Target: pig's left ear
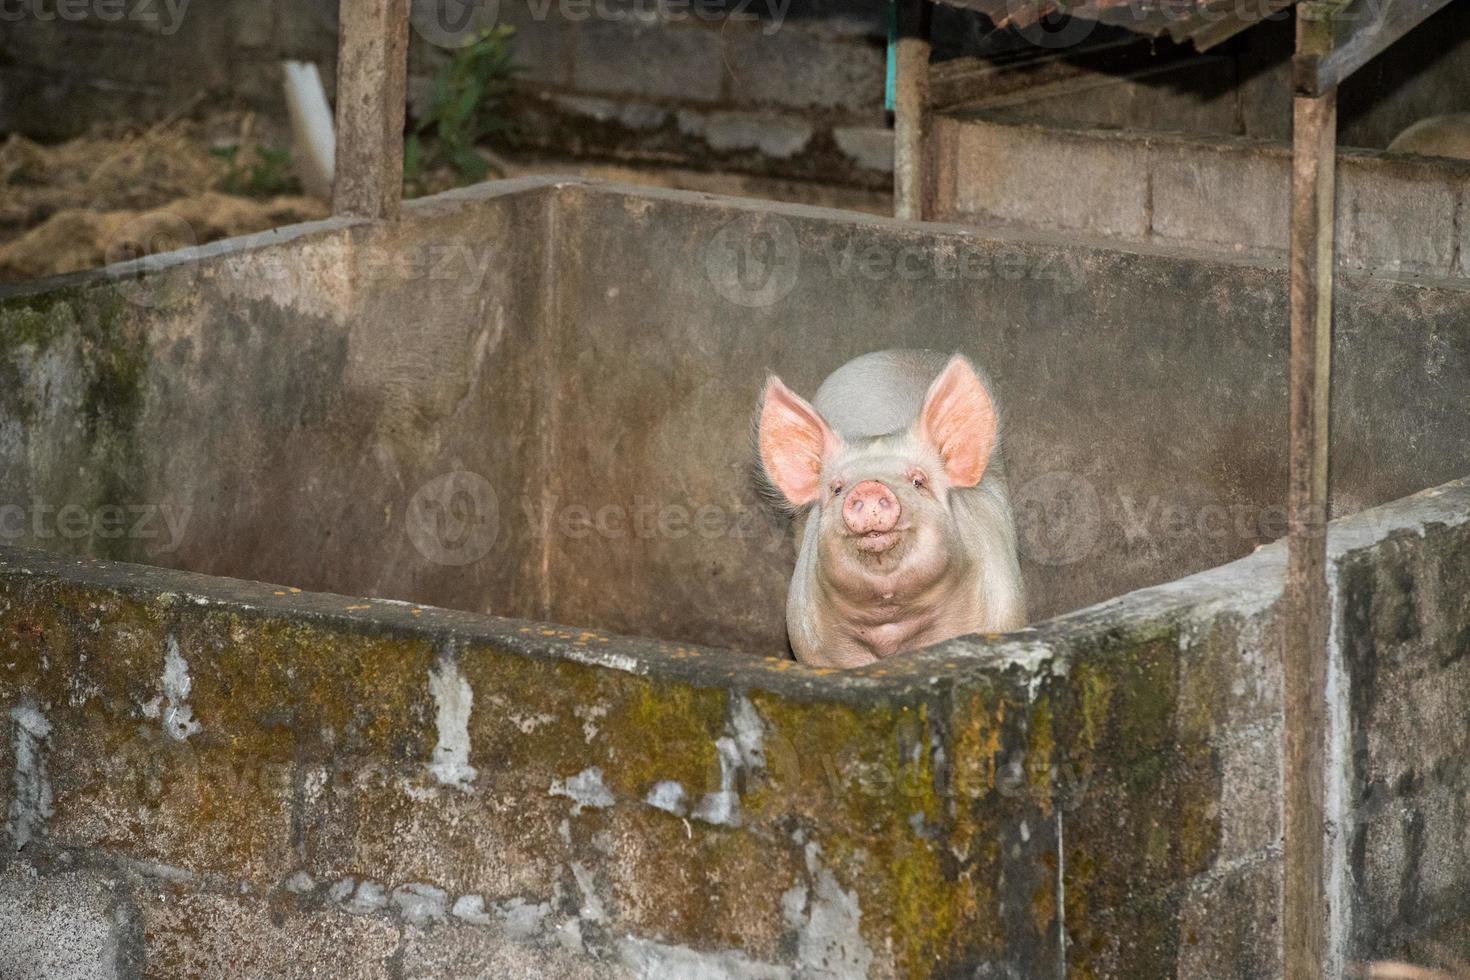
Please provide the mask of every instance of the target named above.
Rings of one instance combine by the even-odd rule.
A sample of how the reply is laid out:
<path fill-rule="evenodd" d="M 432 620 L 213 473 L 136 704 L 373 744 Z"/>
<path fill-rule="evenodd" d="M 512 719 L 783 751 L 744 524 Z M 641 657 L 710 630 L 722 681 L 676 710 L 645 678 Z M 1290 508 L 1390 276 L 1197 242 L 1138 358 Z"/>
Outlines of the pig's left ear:
<path fill-rule="evenodd" d="M 841 441 L 814 407 L 792 391 L 775 376 L 770 376 L 765 390 L 758 425 L 758 446 L 763 467 L 771 482 L 791 507 L 799 509 L 819 498 L 821 472 L 824 459 L 841 447 Z"/>
<path fill-rule="evenodd" d="M 998 420 L 993 400 L 971 364 L 964 356 L 953 356 L 928 390 L 917 424 L 918 433 L 935 447 L 943 460 L 946 474 L 952 485 L 966 487 L 977 485 L 984 474 L 997 438 Z"/>

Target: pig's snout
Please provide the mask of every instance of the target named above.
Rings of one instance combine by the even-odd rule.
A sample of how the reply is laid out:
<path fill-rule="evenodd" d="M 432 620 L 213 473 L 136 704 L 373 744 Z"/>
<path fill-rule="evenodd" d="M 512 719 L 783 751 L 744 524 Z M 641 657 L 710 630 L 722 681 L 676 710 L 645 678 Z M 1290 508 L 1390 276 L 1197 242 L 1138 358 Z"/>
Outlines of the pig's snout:
<path fill-rule="evenodd" d="M 843 504 L 843 518 L 848 529 L 855 534 L 884 533 L 892 531 L 899 521 L 901 510 L 898 499 L 887 486 L 877 480 L 865 480 L 853 487 Z"/>

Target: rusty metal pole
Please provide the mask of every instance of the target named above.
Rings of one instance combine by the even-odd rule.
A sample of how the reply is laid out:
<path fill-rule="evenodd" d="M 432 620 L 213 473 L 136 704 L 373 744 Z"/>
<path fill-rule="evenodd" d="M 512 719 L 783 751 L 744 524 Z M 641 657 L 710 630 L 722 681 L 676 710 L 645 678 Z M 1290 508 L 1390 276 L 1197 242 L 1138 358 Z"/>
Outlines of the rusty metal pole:
<path fill-rule="evenodd" d="M 894 194 L 895 217 L 908 220 L 924 220 L 930 215 L 930 180 L 926 143 L 928 124 L 930 36 L 932 5 L 928 0 L 897 0 L 897 38 L 895 55 L 894 110 L 895 125 Z"/>
<path fill-rule="evenodd" d="M 402 200 L 404 127 L 406 107 L 407 54 L 410 0 L 341 0 L 336 115 L 336 168 L 333 195 L 334 213 L 380 219 L 397 218 Z"/>
<path fill-rule="evenodd" d="M 1284 882 L 1283 951 L 1287 980 L 1320 980 L 1326 968 L 1328 903 L 1325 888 L 1326 822 L 1324 800 L 1327 727 L 1326 696 L 1329 615 L 1326 567 L 1330 364 L 1334 249 L 1334 198 L 1337 92 L 1334 88 L 1319 96 L 1297 95 L 1294 100 L 1292 203 L 1290 240 L 1289 535 L 1284 628 Z"/>

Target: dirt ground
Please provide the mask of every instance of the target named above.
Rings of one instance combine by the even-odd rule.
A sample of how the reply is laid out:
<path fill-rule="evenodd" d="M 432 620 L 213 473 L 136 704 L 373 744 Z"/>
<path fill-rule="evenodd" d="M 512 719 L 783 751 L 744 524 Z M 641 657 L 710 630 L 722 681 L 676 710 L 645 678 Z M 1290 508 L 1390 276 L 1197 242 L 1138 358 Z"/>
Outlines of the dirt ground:
<path fill-rule="evenodd" d="M 117 261 L 327 216 L 328 203 L 303 195 L 280 148 L 289 146 L 289 135 L 278 124 L 245 111 L 166 120 L 149 128 L 112 124 L 65 143 L 47 147 L 12 133 L 0 146 L 0 282 L 22 281 L 96 267 Z M 892 212 L 890 195 L 843 187 L 694 170 L 644 168 L 558 159 L 493 157 L 501 176 L 557 173 L 886 214 Z M 427 179 L 430 192 L 456 184 L 453 173 L 438 173 Z"/>

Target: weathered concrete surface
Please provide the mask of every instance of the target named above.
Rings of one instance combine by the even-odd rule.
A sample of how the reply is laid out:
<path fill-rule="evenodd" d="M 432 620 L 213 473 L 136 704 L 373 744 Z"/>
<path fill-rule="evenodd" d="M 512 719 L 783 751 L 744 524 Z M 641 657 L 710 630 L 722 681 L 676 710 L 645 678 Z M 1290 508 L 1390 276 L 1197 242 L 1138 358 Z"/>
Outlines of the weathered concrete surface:
<path fill-rule="evenodd" d="M 935 120 L 936 214 L 943 220 L 1099 236 L 1123 241 L 1280 259 L 1286 255 L 1291 156 L 1289 143 L 1163 133 L 1051 128 L 958 116 L 940 116 Z M 1456 277 L 1470 276 L 1470 258 L 1460 249 L 1469 163 L 1457 160 L 1395 155 L 1369 150 L 1346 150 L 1339 153 L 1337 193 L 1338 222 L 1337 261 L 1342 268 Z"/>
<path fill-rule="evenodd" d="M 900 344 L 966 351 L 990 372 L 1007 413 L 1008 464 L 1021 527 L 1021 562 L 1037 618 L 1217 565 L 1283 533 L 1286 277 L 1277 266 L 1143 249 L 1120 250 L 1037 236 L 982 237 L 972 231 L 585 183 L 526 179 L 418 203 L 392 228 L 329 224 L 308 235 L 207 248 L 202 262 L 174 265 L 140 284 L 100 274 L 5 301 L 0 372 L 0 534 L 14 543 L 577 624 L 764 652 L 784 650 L 783 599 L 793 557 L 789 532 L 762 503 L 749 478 L 748 420 L 768 369 L 809 393 L 828 372 L 858 353 Z M 1463 282 L 1342 277 L 1335 353 L 1334 503 L 1345 514 L 1462 474 L 1470 443 L 1459 409 L 1470 385 L 1470 306 Z"/>
<path fill-rule="evenodd" d="M 132 566 L 0 548 L 0 703 L 8 707 L 9 867 L 0 913 L 29 939 L 0 943 L 0 967 L 58 952 L 46 938 L 62 927 L 85 939 L 65 952 L 74 976 L 302 974 L 327 963 L 344 978 L 507 970 L 585 976 L 885 977 L 889 976 L 1266 977 L 1277 976 L 1279 704 L 1275 617 L 1285 563 L 1279 543 L 1224 568 L 1111 601 L 1008 640 L 961 639 L 899 661 L 838 673 L 712 650 Z M 1423 734 L 1386 721 L 1420 706 L 1424 694 L 1386 683 L 1380 648 L 1339 641 L 1333 737 L 1356 747 L 1334 770 L 1341 831 L 1329 883 L 1346 898 L 1336 948 L 1382 952 L 1428 922 L 1454 924 L 1467 872 L 1455 850 L 1355 844 L 1448 817 L 1457 742 L 1444 741 L 1423 782 L 1393 776 L 1406 824 L 1375 805 L 1382 774 L 1416 770 Z M 1412 620 L 1424 642 L 1391 651 L 1404 677 L 1455 670 L 1470 614 L 1463 602 L 1470 480 L 1333 524 L 1337 636 L 1401 637 Z M 1435 918 L 1393 925 L 1383 917 L 1432 908 Z"/>
<path fill-rule="evenodd" d="M 1103 641 L 1123 661 L 1080 668 L 1073 684 L 1050 652 L 1015 646 L 1015 667 L 987 667 L 961 644 L 896 670 L 835 677 L 787 663 L 454 613 L 281 590 L 176 573 L 7 551 L 0 577 L 6 663 L 0 697 L 44 719 L 46 731 L 13 771 L 46 782 L 52 805 L 30 821 L 25 860 L 71 860 L 145 875 L 164 895 L 136 895 L 150 970 L 194 972 L 244 945 L 266 973 L 295 935 L 338 930 L 372 974 L 374 939 L 341 914 L 382 921 L 390 931 L 450 921 L 514 934 L 549 958 L 559 948 L 644 975 L 726 967 L 741 976 L 917 976 L 969 963 L 1007 964 L 1026 975 L 1057 968 L 1063 917 L 1081 963 L 1163 962 L 1173 955 L 1172 925 L 1150 926 L 1157 942 L 1138 953 L 1110 939 L 1123 922 L 1136 934 L 1178 878 L 1207 868 L 1215 849 L 1215 767 L 1194 736 L 1176 748 L 1172 639 Z M 1122 805 L 1138 815 L 1109 856 L 1093 852 L 1086 827 L 1112 825 Z M 1063 798 L 1078 835 L 1073 872 L 1058 871 Z M 1052 781 L 1049 767 L 1064 760 L 1086 786 Z M 1178 805 L 1154 814 L 1141 792 Z M 1032 898 L 1014 904 L 997 898 L 1003 887 Z M 185 735 L 170 720 L 182 710 L 192 722 Z M 1203 823 L 1179 823 L 1168 814 L 1188 811 Z"/>
<path fill-rule="evenodd" d="M 1348 884 L 1355 913 L 1351 941 L 1356 959 L 1406 959 L 1446 966 L 1444 947 L 1428 941 L 1445 932 L 1452 949 L 1463 949 L 1470 908 L 1466 883 L 1470 873 L 1470 855 L 1465 838 L 1470 800 L 1470 725 L 1464 708 L 1470 696 L 1470 590 L 1470 525 L 1425 534 L 1416 528 L 1405 528 L 1345 559 L 1338 598 L 1341 614 L 1337 643 L 1346 680 L 1350 726 L 1341 751 L 1348 766 L 1342 790 L 1350 815 L 1343 845 L 1352 875 Z"/>
<path fill-rule="evenodd" d="M 381 227 L 331 221 L 302 235 L 271 233 L 252 239 L 253 247 L 206 246 L 197 261 L 168 265 L 146 283 L 84 277 L 60 291 L 6 301 L 0 363 L 0 506 L 9 505 L 4 537 L 57 549 L 182 566 L 205 572 L 279 579 L 304 588 L 340 588 L 401 598 L 432 597 L 447 605 L 522 614 L 535 612 L 539 566 L 526 524 L 507 519 L 475 561 L 461 561 L 460 539 L 442 528 L 434 486 L 414 501 L 419 489 L 460 469 L 479 474 L 469 490 L 500 498 L 510 507 L 544 482 L 532 450 L 544 436 L 536 370 L 547 258 L 547 199 L 512 182 L 414 207 L 400 222 Z M 404 527 L 423 527 L 426 558 Z M 488 211 L 465 205 L 478 194 L 488 195 Z"/>
<path fill-rule="evenodd" d="M 1185 580 L 1272 537 L 1268 508 L 1278 498 L 1285 276 L 1276 267 L 960 230 L 569 182 L 495 184 L 415 204 L 393 228 L 338 221 L 115 269 L 0 300 L 0 527 L 11 540 L 52 550 L 0 552 L 0 751 L 10 853 L 42 877 L 17 919 L 68 893 L 59 917 L 90 924 L 99 962 L 209 973 L 229 949 L 249 947 L 261 972 L 289 971 L 348 945 L 347 977 L 480 969 L 590 975 L 1264 977 L 1278 974 L 1280 546 Z M 971 638 L 841 675 L 733 652 L 778 652 L 789 541 L 749 488 L 748 410 L 766 368 L 805 390 L 854 353 L 899 342 L 965 350 L 988 367 L 1009 410 L 1010 457 L 1033 596 L 1049 612 L 1163 582 L 1004 638 Z M 1405 705 L 1458 689 L 1470 486 L 1460 482 L 1334 524 L 1337 637 L 1334 683 L 1334 947 L 1343 959 L 1383 943 L 1412 944 L 1420 912 L 1451 936 L 1467 870 L 1426 846 L 1460 784 L 1449 736 L 1425 758 Z M 1460 414 L 1470 369 L 1462 285 L 1345 276 L 1338 287 L 1335 498 L 1348 513 L 1459 474 L 1470 438 Z M 110 509 L 168 504 L 190 516 L 164 539 L 123 531 Z M 191 572 L 113 564 L 83 555 L 138 558 Z M 67 892 L 71 872 L 114 897 Z M 271 588 L 198 572 L 294 582 Z"/>
<path fill-rule="evenodd" d="M 1035 615 L 1045 616 L 1229 561 L 1284 533 L 1286 275 L 1275 265 L 1146 249 L 1108 249 L 1054 238 L 845 218 L 809 209 L 698 203 L 678 194 L 631 195 L 590 187 L 567 192 L 557 221 L 580 260 L 558 278 L 562 330 L 554 342 L 562 395 L 558 424 L 573 434 L 558 453 L 547 494 L 597 510 L 607 504 L 714 505 L 727 516 L 757 503 L 740 493 L 752 396 L 769 370 L 806 393 L 846 359 L 874 349 L 907 345 L 966 351 L 990 372 L 1006 415 L 1007 465 L 1021 528 L 1020 556 Z M 1470 305 L 1464 283 L 1438 280 L 1408 282 L 1344 275 L 1339 289 L 1335 356 L 1334 502 L 1345 514 L 1463 474 L 1470 443 L 1454 393 L 1470 387 Z M 780 645 L 780 622 L 758 618 L 782 605 L 790 547 L 763 523 L 746 524 L 744 533 L 697 534 L 692 520 L 675 534 L 552 536 L 549 566 L 555 618 L 655 634 L 767 649 Z M 649 610 L 644 597 L 658 594 L 676 580 L 688 604 Z M 678 617 L 691 632 L 666 633 L 665 616 Z"/>
<path fill-rule="evenodd" d="M 96 875 L 64 871 L 42 876 L 28 863 L 10 862 L 0 878 L 0 970 L 10 980 L 111 980 L 127 968 L 130 952 L 126 947 L 125 912 L 118 906 L 112 883 Z"/>

